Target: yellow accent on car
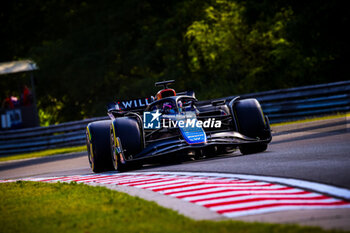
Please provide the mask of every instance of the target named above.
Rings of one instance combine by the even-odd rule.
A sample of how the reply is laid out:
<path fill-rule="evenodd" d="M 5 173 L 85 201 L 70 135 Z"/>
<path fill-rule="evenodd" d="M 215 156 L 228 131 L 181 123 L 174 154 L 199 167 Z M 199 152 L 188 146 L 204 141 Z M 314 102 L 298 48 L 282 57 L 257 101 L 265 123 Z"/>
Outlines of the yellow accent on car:
<path fill-rule="evenodd" d="M 113 134 L 114 138 L 114 143 L 116 147 L 119 147 L 119 143 L 117 139 L 116 141 L 115 127 L 112 121 Z"/>
<path fill-rule="evenodd" d="M 94 163 L 93 158 L 94 157 L 93 153 L 93 149 L 92 142 L 91 143 L 92 138 L 89 128 L 89 126 L 87 126 L 87 131 L 89 138 L 89 139 L 90 155 L 92 159 L 91 160 L 91 166 L 93 171 L 94 167 Z"/>
<path fill-rule="evenodd" d="M 89 138 L 90 142 L 91 140 L 91 134 L 90 133 L 89 126 L 87 126 L 87 130 Z"/>
<path fill-rule="evenodd" d="M 115 150 L 113 154 L 114 160 L 117 166 L 118 163 L 117 150 L 116 148 L 119 148 L 119 140 L 117 140 L 115 132 L 115 127 L 113 122 L 112 121 L 112 126 L 113 132 L 114 142 Z"/>
<path fill-rule="evenodd" d="M 91 161 L 91 167 L 93 171 L 94 169 L 94 163 L 93 156 L 94 158 L 93 153 L 92 145 L 90 142 L 90 152 L 92 160 Z"/>

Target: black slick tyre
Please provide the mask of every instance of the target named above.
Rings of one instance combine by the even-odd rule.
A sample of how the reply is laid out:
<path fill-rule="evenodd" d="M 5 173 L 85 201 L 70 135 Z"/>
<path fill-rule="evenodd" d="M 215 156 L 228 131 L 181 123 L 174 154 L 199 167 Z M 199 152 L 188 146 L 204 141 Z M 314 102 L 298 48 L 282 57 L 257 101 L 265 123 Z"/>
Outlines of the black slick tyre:
<path fill-rule="evenodd" d="M 100 172 L 113 170 L 113 165 L 111 157 L 110 136 L 110 120 L 103 121 L 99 121 L 88 124 L 86 131 L 86 139 L 88 155 L 90 166 L 93 172 Z"/>
<path fill-rule="evenodd" d="M 260 140 L 267 140 L 271 138 L 271 134 L 268 119 L 264 116 L 263 112 L 259 103 L 256 99 L 245 99 L 237 101 L 234 105 L 234 112 L 237 122 L 238 127 L 238 131 L 242 134 L 248 137 Z M 243 144 L 239 147 L 242 154 L 249 154 L 261 152 L 265 151 L 269 143 L 265 142 L 258 143 L 251 143 Z"/>
<path fill-rule="evenodd" d="M 130 117 L 120 117 L 112 121 L 110 128 L 110 143 L 112 162 L 115 170 L 121 171 L 125 171 L 129 169 L 134 168 L 136 164 L 132 161 L 137 154 L 143 149 L 143 136 L 140 124 L 136 118 Z"/>

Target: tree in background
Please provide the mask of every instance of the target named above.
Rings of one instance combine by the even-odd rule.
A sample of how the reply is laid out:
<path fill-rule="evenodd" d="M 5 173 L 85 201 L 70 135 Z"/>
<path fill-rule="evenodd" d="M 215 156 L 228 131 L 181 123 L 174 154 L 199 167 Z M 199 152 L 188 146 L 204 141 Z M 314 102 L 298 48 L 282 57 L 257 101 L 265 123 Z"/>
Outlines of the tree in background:
<path fill-rule="evenodd" d="M 114 100 L 153 95 L 157 90 L 152 86 L 156 80 L 176 79 L 175 88 L 179 90 L 194 89 L 199 99 L 204 99 L 250 92 L 343 80 L 349 79 L 349 72 L 347 66 L 348 43 L 349 39 L 346 32 L 348 21 L 346 10 L 339 1 L 322 2 L 314 0 L 307 1 L 257 0 L 242 1 L 214 0 L 131 0 L 127 1 L 115 0 L 105 0 L 100 2 L 89 0 L 55 0 L 41 1 L 5 0 L 0 10 L 0 35 L 3 40 L 1 44 L 0 62 L 28 58 L 34 60 L 41 69 L 37 74 L 37 92 L 41 119 L 48 124 L 104 115 L 106 103 Z M 5 80 L 0 82 L 0 92 L 4 93 L 8 86 Z"/>
<path fill-rule="evenodd" d="M 287 5 L 275 8 L 275 11 L 253 21 L 249 21 L 247 4 L 228 0 L 217 0 L 205 9 L 205 16 L 200 20 L 194 22 L 188 29 L 186 36 L 190 42 L 189 53 L 191 60 L 191 71 L 206 79 L 204 83 L 209 84 L 213 88 L 207 89 L 206 98 L 216 97 L 238 93 L 253 92 L 316 83 L 319 77 L 312 77 L 314 82 L 310 82 L 310 74 L 315 67 L 316 63 L 325 58 L 304 54 L 301 45 L 287 34 L 296 32 L 289 30 L 297 18 L 291 6 Z"/>

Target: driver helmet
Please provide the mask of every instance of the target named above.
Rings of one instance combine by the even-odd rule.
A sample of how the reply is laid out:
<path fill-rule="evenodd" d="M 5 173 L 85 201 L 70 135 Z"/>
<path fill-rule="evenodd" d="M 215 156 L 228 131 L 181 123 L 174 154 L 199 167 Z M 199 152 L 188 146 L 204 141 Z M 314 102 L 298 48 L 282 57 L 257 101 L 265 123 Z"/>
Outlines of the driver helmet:
<path fill-rule="evenodd" d="M 168 102 L 166 103 L 164 103 L 163 106 L 163 112 L 166 113 L 175 113 L 174 106 L 172 103 Z"/>
<path fill-rule="evenodd" d="M 178 105 L 179 109 L 178 107 L 179 112 L 182 112 L 182 109 L 183 105 L 181 100 L 180 102 L 179 100 Z"/>

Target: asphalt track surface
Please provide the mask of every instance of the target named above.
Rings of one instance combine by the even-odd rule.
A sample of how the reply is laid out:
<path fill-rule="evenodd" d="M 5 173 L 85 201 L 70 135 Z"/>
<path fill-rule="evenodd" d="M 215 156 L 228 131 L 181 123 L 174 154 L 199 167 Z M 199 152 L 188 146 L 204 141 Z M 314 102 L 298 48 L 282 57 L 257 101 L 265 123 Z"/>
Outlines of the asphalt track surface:
<path fill-rule="evenodd" d="M 233 153 L 212 158 L 185 162 L 180 164 L 162 165 L 156 164 L 146 165 L 141 169 L 137 170 L 138 172 L 147 171 L 147 172 L 156 171 L 217 172 L 235 174 L 244 174 L 259 175 L 299 179 L 323 183 L 350 189 L 350 118 L 341 118 L 273 127 L 273 140 L 270 144 L 266 152 L 242 156 L 239 151 Z M 60 155 L 42 158 L 0 163 L 0 179 L 8 179 L 30 177 L 63 176 L 70 175 L 79 175 L 92 174 L 88 162 L 86 153 L 74 153 L 76 154 Z"/>

